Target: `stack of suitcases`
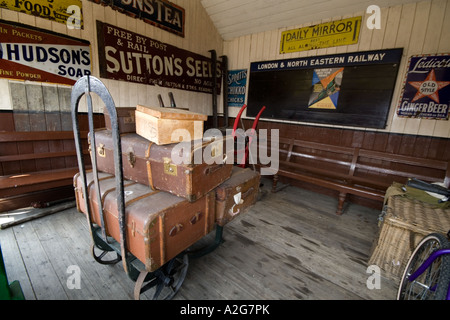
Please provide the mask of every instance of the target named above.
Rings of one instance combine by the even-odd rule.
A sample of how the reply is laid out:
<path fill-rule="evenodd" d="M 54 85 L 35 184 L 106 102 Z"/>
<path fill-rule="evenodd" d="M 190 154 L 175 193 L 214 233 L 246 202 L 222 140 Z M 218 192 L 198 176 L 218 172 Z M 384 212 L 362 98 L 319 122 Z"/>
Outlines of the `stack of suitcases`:
<path fill-rule="evenodd" d="M 206 116 L 175 108 L 165 108 L 137 106 L 137 108 L 116 108 L 121 142 L 125 197 L 125 209 L 128 250 L 145 265 L 146 271 L 153 272 L 213 230 L 216 224 L 222 227 L 244 212 L 256 202 L 259 190 L 260 174 L 248 168 L 236 167 L 224 160 L 234 156 L 233 150 L 225 150 L 227 137 L 204 141 L 203 136 L 203 126 Z M 87 173 L 87 191 L 93 222 L 101 227 L 102 222 L 98 201 L 102 202 L 103 220 L 107 234 L 117 241 L 120 239 L 113 153 L 114 146 L 109 115 L 105 111 L 105 121 L 107 129 L 95 130 L 96 150 L 90 150 L 97 154 L 97 169 L 99 173 L 100 195 L 97 196 L 92 171 Z M 83 197 L 81 175 L 77 174 L 74 178 L 78 211 L 88 213 Z M 177 129 L 183 129 L 191 135 L 192 141 L 184 148 L 174 141 L 170 133 Z M 185 162 L 174 161 L 173 153 Z M 209 161 L 204 161 L 204 155 L 208 155 Z"/>

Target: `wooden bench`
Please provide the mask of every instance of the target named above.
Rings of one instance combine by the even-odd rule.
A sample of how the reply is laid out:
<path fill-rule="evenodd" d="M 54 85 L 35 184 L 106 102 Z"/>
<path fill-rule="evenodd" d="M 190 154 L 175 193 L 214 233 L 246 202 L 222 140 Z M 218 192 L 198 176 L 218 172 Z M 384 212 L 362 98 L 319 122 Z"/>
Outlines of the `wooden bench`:
<path fill-rule="evenodd" d="M 72 131 L 46 131 L 44 132 L 0 132 L 0 212 L 6 211 L 30 205 L 30 199 L 39 199 L 39 192 L 51 192 L 65 186 L 69 191 L 73 183 L 73 177 L 78 171 L 78 166 Z M 88 154 L 87 140 L 83 150 Z M 84 137 L 88 133 L 84 132 Z"/>
<path fill-rule="evenodd" d="M 383 202 L 386 189 L 394 182 L 405 183 L 408 178 L 414 177 L 429 182 L 444 182 L 447 187 L 450 182 L 450 162 L 427 159 L 350 147 L 345 147 L 284 138 L 279 138 L 280 153 L 279 170 L 273 177 L 272 192 L 276 192 L 278 179 L 281 176 L 338 191 L 340 195 L 336 214 L 341 215 L 348 194 Z"/>

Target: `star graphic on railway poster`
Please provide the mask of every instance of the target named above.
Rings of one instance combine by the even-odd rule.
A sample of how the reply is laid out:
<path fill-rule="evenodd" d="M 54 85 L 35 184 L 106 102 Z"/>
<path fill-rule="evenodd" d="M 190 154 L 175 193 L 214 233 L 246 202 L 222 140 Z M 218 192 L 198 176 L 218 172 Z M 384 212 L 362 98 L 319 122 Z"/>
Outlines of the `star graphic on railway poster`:
<path fill-rule="evenodd" d="M 450 81 L 437 81 L 434 69 L 432 69 L 427 76 L 425 80 L 421 81 L 416 81 L 408 82 L 409 84 L 418 90 L 412 101 L 413 102 L 427 96 L 431 99 L 438 103 L 439 103 L 439 90 L 445 87 L 450 84 Z"/>

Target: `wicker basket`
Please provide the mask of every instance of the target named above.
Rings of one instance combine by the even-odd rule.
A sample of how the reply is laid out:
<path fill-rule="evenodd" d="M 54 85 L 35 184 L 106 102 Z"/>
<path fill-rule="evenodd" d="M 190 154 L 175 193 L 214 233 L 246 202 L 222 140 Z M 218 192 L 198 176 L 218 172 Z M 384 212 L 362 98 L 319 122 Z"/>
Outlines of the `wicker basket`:
<path fill-rule="evenodd" d="M 446 234 L 450 229 L 450 209 L 435 208 L 436 206 L 407 197 L 403 196 L 392 196 L 387 201 L 385 218 L 380 230 L 378 238 L 374 244 L 371 257 L 369 260 L 369 265 L 376 265 L 385 271 L 384 276 L 392 279 L 399 280 L 413 249 L 415 248 L 423 237 L 430 233 L 436 232 Z"/>

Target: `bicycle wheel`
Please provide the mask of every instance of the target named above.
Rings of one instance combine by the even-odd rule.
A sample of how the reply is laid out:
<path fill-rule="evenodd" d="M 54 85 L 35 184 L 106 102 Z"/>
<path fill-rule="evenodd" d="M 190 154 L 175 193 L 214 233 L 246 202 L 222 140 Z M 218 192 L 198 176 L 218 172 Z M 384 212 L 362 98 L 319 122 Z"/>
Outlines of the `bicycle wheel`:
<path fill-rule="evenodd" d="M 446 298 L 450 280 L 450 255 L 443 255 L 437 258 L 418 278 L 413 281 L 409 281 L 409 276 L 414 273 L 431 254 L 437 250 L 450 247 L 449 241 L 441 234 L 434 233 L 426 236 L 418 245 L 413 252 L 407 264 L 401 280 L 397 296 L 397 300 L 442 300 Z"/>

